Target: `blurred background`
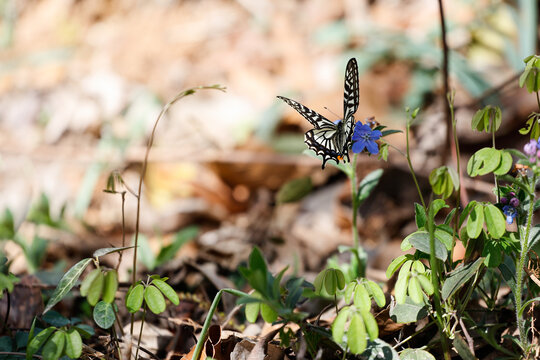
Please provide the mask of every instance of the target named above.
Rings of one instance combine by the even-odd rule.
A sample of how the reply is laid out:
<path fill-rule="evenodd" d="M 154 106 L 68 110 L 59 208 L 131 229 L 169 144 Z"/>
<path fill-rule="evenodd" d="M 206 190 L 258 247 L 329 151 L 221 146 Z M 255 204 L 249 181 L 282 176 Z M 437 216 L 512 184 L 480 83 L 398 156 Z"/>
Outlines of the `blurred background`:
<path fill-rule="evenodd" d="M 166 244 L 179 244 L 173 257 L 197 263 L 213 262 L 221 269 L 235 270 L 255 244 L 261 247 L 275 270 L 289 264 L 299 271 L 319 271 L 338 245 L 351 245 L 350 182 L 332 165 L 321 171 L 320 161 L 304 154 L 303 134 L 311 125 L 275 96 L 281 95 L 293 98 L 334 121 L 342 115 L 344 69 L 349 58 L 356 57 L 360 72 L 360 105 L 356 119 L 372 117 L 392 129 L 404 129 L 406 107 L 422 109 L 412 135 L 413 160 L 424 183 L 432 168 L 438 165 L 446 133 L 441 71 L 442 51 L 438 2 L 434 0 L 308 0 L 150 0 L 0 0 L 0 209 L 10 209 L 26 250 L 14 242 L 3 244 L 14 273 L 36 272 L 39 267 L 61 270 L 100 247 L 122 245 L 122 196 L 104 192 L 110 172 L 118 172 L 128 187 L 136 191 L 146 144 L 157 116 L 163 105 L 183 90 L 196 86 L 219 84 L 227 91 L 201 90 L 174 105 L 158 127 L 143 188 L 141 218 L 142 254 L 157 254 Z M 504 117 L 500 142 L 517 148 L 527 140 L 516 133 L 535 106 L 535 99 L 517 87 L 524 57 L 535 53 L 538 42 L 538 3 L 533 0 L 444 1 L 450 51 L 450 87 L 455 90 L 459 133 L 465 156 L 491 140 L 468 130 L 472 114 L 486 103 L 502 106 Z M 376 192 L 361 209 L 361 239 L 370 252 L 373 267 L 383 269 L 395 255 L 389 250 L 414 228 L 412 201 L 418 201 L 404 159 L 391 149 L 388 163 L 363 154 L 360 158 L 359 176 L 381 167 L 386 170 Z M 276 192 L 292 179 L 305 179 L 306 197 L 288 204 L 276 203 Z M 134 231 L 136 199 L 127 191 L 125 198 L 127 244 Z M 466 187 L 490 197 L 489 184 L 468 182 Z M 391 144 L 403 150 L 405 141 L 402 133 L 387 138 Z M 149 270 L 163 264 L 151 257 L 142 259 Z"/>

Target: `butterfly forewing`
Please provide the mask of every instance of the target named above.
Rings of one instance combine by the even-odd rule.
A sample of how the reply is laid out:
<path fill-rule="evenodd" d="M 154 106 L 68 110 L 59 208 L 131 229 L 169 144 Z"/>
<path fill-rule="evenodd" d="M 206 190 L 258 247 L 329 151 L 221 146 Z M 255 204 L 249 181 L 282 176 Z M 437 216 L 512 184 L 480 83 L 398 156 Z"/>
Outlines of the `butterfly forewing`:
<path fill-rule="evenodd" d="M 355 58 L 351 58 L 348 62 L 345 75 L 344 88 L 344 121 L 346 121 L 357 111 L 359 104 L 359 95 L 358 72 L 358 67 Z"/>
<path fill-rule="evenodd" d="M 323 116 L 301 104 L 295 101 L 285 97 L 277 96 L 280 99 L 284 101 L 293 108 L 305 118 L 317 129 L 325 127 L 335 127 L 334 123 L 329 120 Z"/>

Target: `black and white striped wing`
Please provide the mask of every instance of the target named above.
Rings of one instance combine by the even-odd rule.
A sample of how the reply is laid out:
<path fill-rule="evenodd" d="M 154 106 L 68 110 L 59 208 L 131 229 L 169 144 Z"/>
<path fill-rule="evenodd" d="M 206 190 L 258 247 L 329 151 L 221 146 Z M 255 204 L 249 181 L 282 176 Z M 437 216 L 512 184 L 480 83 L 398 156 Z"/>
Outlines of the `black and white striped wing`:
<path fill-rule="evenodd" d="M 343 148 L 340 150 L 349 162 L 349 149 L 351 146 L 351 139 L 355 121 L 354 117 L 359 105 L 359 93 L 358 66 L 355 58 L 351 58 L 348 62 L 345 73 L 344 90 L 344 110 L 343 125 L 344 137 Z"/>
<path fill-rule="evenodd" d="M 334 129 L 328 128 L 310 130 L 305 133 L 304 140 L 308 147 L 323 158 L 322 168 L 323 170 L 328 159 L 332 159 L 338 163 L 343 158 L 340 150 L 337 146 L 335 141 L 337 132 L 341 129 L 335 126 Z"/>
<path fill-rule="evenodd" d="M 358 70 L 358 66 L 355 58 L 351 58 L 348 62 L 346 69 L 344 85 L 344 122 L 351 118 L 356 112 L 358 108 L 359 104 L 359 91 Z"/>
<path fill-rule="evenodd" d="M 295 101 L 285 97 L 277 96 L 277 97 L 285 102 L 293 108 L 305 118 L 317 129 L 329 127 L 334 128 L 335 124 L 323 116 L 301 104 Z"/>

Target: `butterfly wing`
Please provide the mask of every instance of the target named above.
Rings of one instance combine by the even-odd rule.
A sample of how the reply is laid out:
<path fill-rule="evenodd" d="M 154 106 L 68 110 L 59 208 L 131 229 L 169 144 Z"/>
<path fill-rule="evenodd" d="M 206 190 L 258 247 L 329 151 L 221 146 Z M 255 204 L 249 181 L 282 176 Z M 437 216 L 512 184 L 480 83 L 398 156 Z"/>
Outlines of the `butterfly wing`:
<path fill-rule="evenodd" d="M 355 121 L 354 117 L 359 105 L 359 95 L 358 66 L 355 58 L 351 58 L 348 62 L 345 73 L 344 90 L 344 102 L 343 135 L 344 139 L 341 151 L 347 158 L 349 160 L 348 152 L 350 147 L 352 134 Z"/>
<path fill-rule="evenodd" d="M 292 107 L 305 118 L 314 126 L 314 129 L 310 130 L 305 133 L 304 140 L 308 147 L 323 158 L 322 168 L 324 169 L 326 162 L 330 159 L 334 159 L 338 164 L 342 157 L 337 141 L 337 137 L 342 135 L 342 123 L 335 124 L 323 116 L 299 103 L 286 97 L 278 96 L 278 97 Z"/>
<path fill-rule="evenodd" d="M 328 127 L 334 128 L 335 124 L 323 116 L 301 104 L 295 101 L 285 97 L 277 96 L 277 97 L 285 102 L 293 108 L 305 118 L 317 129 Z"/>
<path fill-rule="evenodd" d="M 323 158 L 322 169 L 325 169 L 325 164 L 329 159 L 333 159 L 337 163 L 343 158 L 335 140 L 338 131 L 337 127 L 333 129 L 327 128 L 310 130 L 305 133 L 304 140 L 308 147 Z"/>

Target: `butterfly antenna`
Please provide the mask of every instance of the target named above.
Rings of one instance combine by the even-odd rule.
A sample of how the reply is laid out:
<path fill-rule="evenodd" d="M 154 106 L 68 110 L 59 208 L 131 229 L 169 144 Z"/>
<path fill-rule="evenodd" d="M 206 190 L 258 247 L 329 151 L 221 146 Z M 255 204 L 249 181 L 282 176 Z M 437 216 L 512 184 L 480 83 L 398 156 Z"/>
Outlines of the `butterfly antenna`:
<path fill-rule="evenodd" d="M 338 118 L 340 118 L 340 116 L 335 113 L 327 107 L 325 105 L 324 109 L 325 109 L 331 113 Z"/>

